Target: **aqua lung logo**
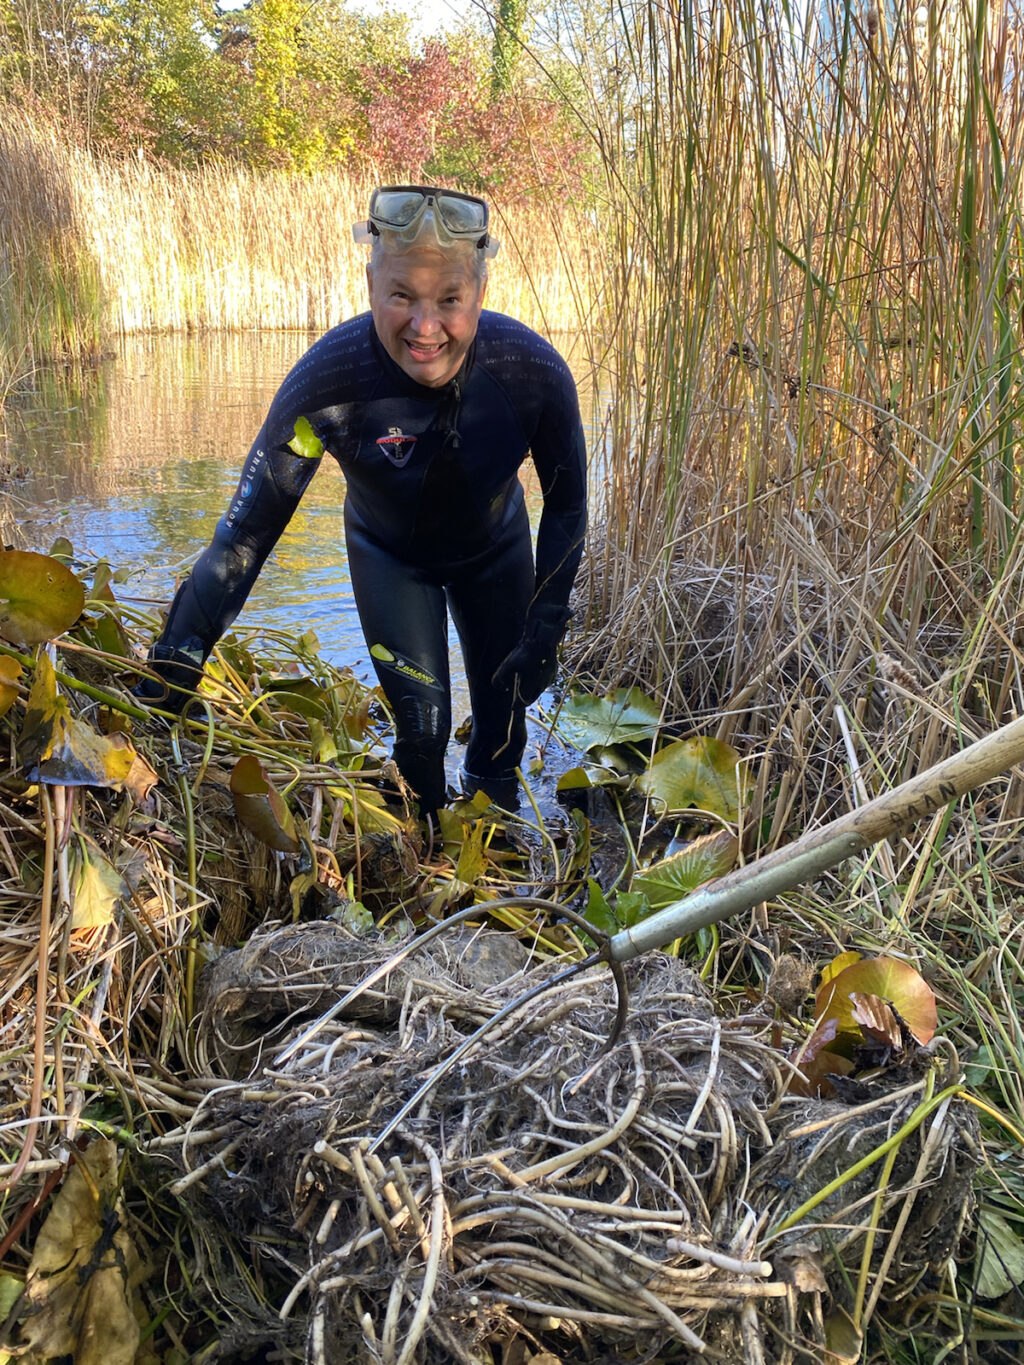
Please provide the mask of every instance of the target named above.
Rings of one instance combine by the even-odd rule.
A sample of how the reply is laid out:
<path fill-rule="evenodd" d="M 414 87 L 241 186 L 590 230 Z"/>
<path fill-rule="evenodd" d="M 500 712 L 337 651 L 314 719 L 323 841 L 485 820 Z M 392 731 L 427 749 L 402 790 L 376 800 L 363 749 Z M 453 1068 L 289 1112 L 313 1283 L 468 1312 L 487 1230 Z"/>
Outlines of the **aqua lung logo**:
<path fill-rule="evenodd" d="M 253 495 L 258 473 L 264 461 L 264 450 L 258 450 L 247 463 L 242 473 L 236 493 L 226 516 L 226 522 L 230 526 L 239 518 L 245 508 L 246 504 Z"/>
<path fill-rule="evenodd" d="M 417 440 L 417 436 L 404 434 L 399 427 L 390 427 L 387 435 L 376 439 L 376 444 L 393 465 L 400 468 L 406 465 L 412 454 Z"/>

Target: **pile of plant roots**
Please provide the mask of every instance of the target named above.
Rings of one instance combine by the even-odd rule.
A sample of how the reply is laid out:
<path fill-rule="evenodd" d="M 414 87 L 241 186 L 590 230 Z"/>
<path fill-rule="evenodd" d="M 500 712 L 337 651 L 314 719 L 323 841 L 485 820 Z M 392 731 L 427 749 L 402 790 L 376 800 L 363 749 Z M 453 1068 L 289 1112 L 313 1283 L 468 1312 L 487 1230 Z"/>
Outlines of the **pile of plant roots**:
<path fill-rule="evenodd" d="M 940 1272 L 954 1253 L 972 1202 L 971 1179 L 981 1156 L 974 1119 L 958 1103 L 930 1104 L 936 1072 L 890 1078 L 848 1102 L 799 1099 L 788 1093 L 792 1073 L 766 1014 L 722 1019 L 700 980 L 675 959 L 657 953 L 630 965 L 626 1026 L 615 1036 L 618 990 L 602 966 L 567 975 L 563 963 L 533 962 L 511 934 L 460 927 L 397 951 L 325 921 L 263 929 L 241 950 L 222 955 L 201 978 L 196 1046 L 210 1073 L 204 1096 L 180 1127 L 151 1144 L 153 1157 L 173 1168 L 171 1190 L 184 1205 L 197 1257 L 192 1272 L 222 1325 L 219 1350 L 203 1359 L 243 1359 L 255 1349 L 273 1350 L 267 1358 L 316 1362 L 429 1362 L 687 1360 L 699 1353 L 736 1362 L 820 1360 L 838 1327 L 856 1331 L 849 1286 L 863 1276 L 891 1305 Z"/>

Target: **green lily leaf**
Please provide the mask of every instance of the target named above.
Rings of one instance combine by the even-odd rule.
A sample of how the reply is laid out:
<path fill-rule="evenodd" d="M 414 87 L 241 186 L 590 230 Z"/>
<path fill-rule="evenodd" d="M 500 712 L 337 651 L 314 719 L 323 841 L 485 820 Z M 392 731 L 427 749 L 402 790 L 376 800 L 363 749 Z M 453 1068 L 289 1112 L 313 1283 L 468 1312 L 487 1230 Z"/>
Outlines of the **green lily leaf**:
<path fill-rule="evenodd" d="M 283 798 L 267 777 L 257 758 L 250 753 L 238 760 L 232 772 L 229 784 L 236 812 L 241 823 L 273 850 L 295 854 L 302 845 L 297 834 L 294 820 Z"/>
<path fill-rule="evenodd" d="M 72 544 L 66 537 L 58 536 L 54 541 L 49 551 L 49 555 L 70 566 L 74 559 L 74 552 Z"/>
<path fill-rule="evenodd" d="M 967 1085 L 976 1090 L 981 1087 L 1000 1064 L 999 1055 L 989 1044 L 982 1044 L 973 1053 L 964 1066 L 964 1078 Z"/>
<path fill-rule="evenodd" d="M 729 830 L 720 830 L 712 834 L 696 839 L 675 854 L 651 864 L 632 878 L 632 890 L 644 893 L 655 910 L 683 899 L 700 885 L 731 870 L 735 865 L 738 849 L 738 839 Z"/>
<path fill-rule="evenodd" d="M 712 737 L 695 737 L 667 745 L 655 754 L 647 771 L 638 780 L 639 788 L 673 812 L 695 806 L 733 822 L 738 818 L 740 802 L 739 753 L 731 746 Z"/>
<path fill-rule="evenodd" d="M 1024 1281 L 1024 1244 L 1007 1219 L 990 1206 L 981 1206 L 978 1215 L 978 1224 L 985 1237 L 979 1237 L 979 1251 L 975 1279 L 975 1289 L 979 1299 L 1000 1299 Z"/>
<path fill-rule="evenodd" d="M 588 898 L 584 913 L 584 918 L 598 930 L 610 935 L 615 934 L 620 926 L 616 917 L 596 879 L 588 878 Z"/>
<path fill-rule="evenodd" d="M 635 687 L 627 690 L 620 689 L 601 697 L 583 693 L 572 694 L 559 709 L 556 728 L 561 737 L 578 749 L 584 751 L 626 743 L 636 743 L 653 739 L 657 732 L 661 715 L 659 705 Z"/>
<path fill-rule="evenodd" d="M 0 635 L 22 649 L 53 639 L 71 627 L 81 614 L 86 599 L 83 585 L 66 566 L 52 557 L 33 552 L 0 550 Z"/>
<path fill-rule="evenodd" d="M 626 892 L 621 892 L 616 895 L 614 910 L 616 921 L 621 928 L 629 928 L 638 924 L 650 916 L 654 911 L 654 907 L 644 892 L 633 890 Z"/>
<path fill-rule="evenodd" d="M 110 565 L 101 559 L 95 566 L 92 587 L 87 596 L 86 607 L 92 609 L 89 616 L 82 619 L 82 634 L 87 642 L 109 654 L 127 658 L 132 652 L 130 643 L 122 624 L 121 613 L 111 586 L 115 580 Z"/>
<path fill-rule="evenodd" d="M 275 710 L 289 711 L 304 718 L 325 722 L 328 710 L 322 689 L 311 679 L 268 679 L 260 679 L 264 694 Z"/>

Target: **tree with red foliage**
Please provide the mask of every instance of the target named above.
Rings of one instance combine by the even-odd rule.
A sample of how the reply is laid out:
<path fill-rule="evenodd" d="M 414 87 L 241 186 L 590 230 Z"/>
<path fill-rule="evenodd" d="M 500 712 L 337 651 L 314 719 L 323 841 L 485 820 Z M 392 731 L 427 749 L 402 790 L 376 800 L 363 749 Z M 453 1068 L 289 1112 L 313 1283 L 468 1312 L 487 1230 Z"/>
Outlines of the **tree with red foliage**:
<path fill-rule="evenodd" d="M 507 202 L 557 187 L 579 188 L 582 142 L 562 106 L 549 96 L 522 83 L 516 89 L 495 95 L 485 62 L 468 50 L 431 39 L 401 70 L 387 63 L 364 67 L 361 77 L 366 94 L 366 134 L 361 147 L 375 171 L 386 179 L 441 181 L 480 191 L 500 191 Z"/>

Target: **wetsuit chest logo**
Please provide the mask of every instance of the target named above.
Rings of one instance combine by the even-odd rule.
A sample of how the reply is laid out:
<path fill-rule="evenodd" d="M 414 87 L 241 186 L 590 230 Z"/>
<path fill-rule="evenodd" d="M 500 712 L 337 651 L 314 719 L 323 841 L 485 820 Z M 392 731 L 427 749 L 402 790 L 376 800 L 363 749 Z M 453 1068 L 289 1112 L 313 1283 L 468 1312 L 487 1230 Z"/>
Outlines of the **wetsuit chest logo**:
<path fill-rule="evenodd" d="M 393 465 L 400 468 L 406 465 L 412 454 L 417 440 L 417 436 L 404 434 L 399 427 L 390 427 L 387 435 L 377 438 L 376 443 L 379 448 Z"/>

